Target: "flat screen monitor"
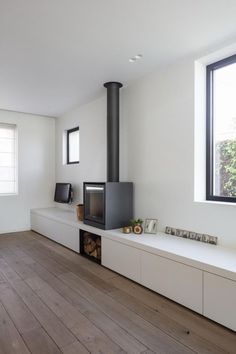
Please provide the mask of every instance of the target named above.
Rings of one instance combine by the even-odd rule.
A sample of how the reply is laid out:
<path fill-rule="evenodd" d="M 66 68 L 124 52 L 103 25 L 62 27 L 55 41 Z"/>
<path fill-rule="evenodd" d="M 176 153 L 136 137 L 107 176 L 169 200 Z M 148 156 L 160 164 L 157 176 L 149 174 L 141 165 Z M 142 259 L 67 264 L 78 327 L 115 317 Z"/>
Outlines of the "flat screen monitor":
<path fill-rule="evenodd" d="M 67 203 L 71 202 L 71 189 L 72 191 L 71 184 L 69 183 L 56 183 L 54 199 L 55 202 L 62 203 Z"/>

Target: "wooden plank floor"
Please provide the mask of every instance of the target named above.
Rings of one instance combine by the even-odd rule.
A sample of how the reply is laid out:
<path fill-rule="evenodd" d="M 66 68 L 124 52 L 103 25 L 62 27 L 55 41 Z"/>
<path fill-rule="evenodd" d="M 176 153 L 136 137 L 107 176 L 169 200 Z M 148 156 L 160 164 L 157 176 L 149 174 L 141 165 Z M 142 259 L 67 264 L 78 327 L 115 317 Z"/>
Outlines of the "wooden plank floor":
<path fill-rule="evenodd" d="M 213 353 L 236 353 L 236 334 L 229 330 L 117 274 L 90 261 L 54 242 L 33 232 L 22 232 L 11 234 L 0 235 L 0 354 L 23 353 L 45 354 L 49 353 L 82 354 L 91 353 L 102 354 L 122 353 L 143 354 L 158 353 L 162 354 Z"/>

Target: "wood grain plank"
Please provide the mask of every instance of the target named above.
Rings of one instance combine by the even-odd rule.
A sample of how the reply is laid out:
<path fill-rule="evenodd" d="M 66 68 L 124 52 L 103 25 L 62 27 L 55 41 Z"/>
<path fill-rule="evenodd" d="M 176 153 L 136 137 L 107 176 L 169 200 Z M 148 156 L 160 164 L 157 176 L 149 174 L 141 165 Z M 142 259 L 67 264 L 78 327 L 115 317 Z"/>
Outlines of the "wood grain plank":
<path fill-rule="evenodd" d="M 36 261 L 31 257 L 24 252 L 23 251 L 20 247 L 21 246 L 16 246 L 15 248 L 14 246 L 13 252 L 17 257 L 23 260 L 25 264 L 30 265 L 35 263 Z"/>
<path fill-rule="evenodd" d="M 57 317 L 40 299 L 23 280 L 16 280 L 11 283 L 17 293 L 28 307 L 47 332 L 52 338 L 59 347 L 61 348 L 73 343 L 76 339 L 73 334 L 69 331 Z"/>
<path fill-rule="evenodd" d="M 40 298 L 64 323 L 69 329 L 73 328 L 79 321 L 83 322 L 84 319 L 81 313 L 63 297 L 50 286 L 39 277 L 37 276 L 26 280 L 26 282 L 30 287 Z"/>
<path fill-rule="evenodd" d="M 110 297 L 84 281 L 76 275 L 72 273 L 67 273 L 60 275 L 60 278 L 76 291 L 91 301 L 96 303 L 97 306 L 107 315 L 111 318 L 123 328 L 149 348 L 155 352 L 164 354 L 172 351 L 172 353 L 193 353 L 193 351 L 187 348 L 167 335 L 163 332 L 149 323 L 120 304 L 116 302 Z"/>
<path fill-rule="evenodd" d="M 57 354 L 62 353 L 62 352 L 48 335 L 45 330 L 41 327 L 40 328 L 36 328 L 22 334 L 22 336 L 32 354 Z"/>
<path fill-rule="evenodd" d="M 105 292 L 109 292 L 115 289 L 112 285 L 102 279 L 97 277 L 96 275 L 89 271 L 76 264 L 70 260 L 67 259 L 60 255 L 56 254 L 42 246 L 38 246 L 36 251 L 33 249 L 27 250 L 37 258 L 38 262 L 46 266 L 49 271 L 55 275 L 59 275 L 66 272 L 70 271 L 78 275 L 83 279 L 84 279 L 92 284 L 98 286 L 96 287 Z M 55 268 L 50 270 L 50 265 L 53 261 Z M 62 268 L 61 272 L 58 272 L 58 267 Z"/>
<path fill-rule="evenodd" d="M 95 304 L 88 301 L 66 285 L 53 275 L 48 272 L 45 268 L 38 264 L 31 265 L 34 270 L 43 280 L 60 294 L 65 299 L 72 305 L 74 306 L 99 328 L 110 338 L 123 349 L 128 353 L 139 353 L 143 352 L 146 348 L 140 342 L 130 335 L 120 327 L 111 319 L 108 317 L 97 308 Z"/>
<path fill-rule="evenodd" d="M 193 332 L 201 338 L 202 338 L 230 353 L 234 353 L 236 346 L 236 335 L 231 331 L 215 323 L 172 301 L 142 286 L 123 277 L 119 277 L 111 280 L 112 283 L 118 288 L 130 295 L 135 294 L 135 298 L 137 299 L 147 306 L 155 311 L 166 315 L 185 327 L 189 329 L 189 331 Z"/>
<path fill-rule="evenodd" d="M 2 304 L 0 302 L 0 353 L 9 354 L 30 354 L 30 353 L 26 346 L 24 342 L 7 313 Z"/>
<path fill-rule="evenodd" d="M 1 256 L 7 263 L 22 279 L 26 279 L 30 277 L 34 276 L 34 274 L 32 270 L 22 261 L 16 256 L 12 250 L 3 250 L 5 251 L 0 250 L 0 254 Z"/>
<path fill-rule="evenodd" d="M 87 321 L 86 321 L 79 324 L 78 324 L 72 328 L 72 331 L 83 345 L 92 353 L 95 354 L 101 353 L 106 354 L 116 354 L 120 353 L 125 354 L 125 351 L 117 345 L 111 341 L 108 337 L 104 336 L 100 330 L 95 330 L 91 331 L 89 326 L 87 325 Z"/>
<path fill-rule="evenodd" d="M 189 331 L 189 329 L 184 327 L 177 323 L 173 321 L 169 318 L 163 315 L 161 320 L 157 321 L 156 312 L 150 312 L 148 317 L 148 308 L 145 309 L 147 316 L 142 316 L 141 312 L 137 313 L 154 325 L 163 330 L 172 337 L 193 350 L 197 350 L 203 353 L 207 353 L 213 351 L 216 353 L 225 353 L 225 351 L 216 346 L 214 343 L 211 343 Z M 135 304 L 135 299 L 133 299 L 133 304 Z M 140 303 L 141 311 L 142 309 L 141 303 Z M 90 319 L 93 319 L 92 314 Z M 67 267 L 71 269 L 70 265 Z M 135 307 L 138 308 L 139 304 Z M 87 317 L 89 313 L 88 310 Z M 150 318 L 152 319 L 150 322 Z"/>
<path fill-rule="evenodd" d="M 32 352 L 36 354 L 57 353 L 62 351 L 67 354 L 80 353 L 86 354 L 90 351 L 98 353 L 99 350 L 108 353 L 110 349 L 109 344 L 105 343 L 107 339 L 114 344 L 114 352 L 118 352 L 150 354 L 154 352 L 159 353 L 186 353 L 213 354 L 226 353 L 235 354 L 236 342 L 236 335 L 231 331 L 125 278 L 84 258 L 72 251 L 34 232 L 22 232 L 0 236 L 0 300 L 5 304 L 2 308 L 6 318 L 5 330 L 0 323 L 0 353 L 23 353 L 26 347 L 26 353 Z M 87 349 L 81 343 L 81 339 L 86 340 L 85 335 L 92 343 L 87 343 Z M 33 290 L 24 281 L 33 282 L 34 277 L 39 278 L 35 284 L 31 283 Z M 18 344 L 17 351 L 10 341 L 15 339 Z M 101 344 L 100 332 L 106 339 Z M 98 332 L 91 333 L 91 328 L 97 328 Z M 57 309 L 55 298 L 62 309 Z M 64 330 L 69 332 L 69 337 L 65 334 Z M 11 331 L 10 337 L 7 331 Z"/>
<path fill-rule="evenodd" d="M 89 354 L 90 352 L 78 341 L 77 341 L 72 344 L 62 349 L 62 352 L 65 354 Z"/>
<path fill-rule="evenodd" d="M 62 296 L 74 306 L 78 306 L 79 310 L 83 313 L 87 310 L 87 307 L 88 301 L 80 296 L 57 277 L 51 273 L 44 267 L 40 264 L 39 263 L 35 263 L 30 266 L 35 273 L 43 280 L 47 283 L 54 289 Z"/>
<path fill-rule="evenodd" d="M 18 280 L 21 279 L 19 275 L 8 265 L 6 261 L 1 258 L 0 259 L 0 271 L 2 275 L 3 276 L 10 281 Z"/>
<path fill-rule="evenodd" d="M 116 343 L 127 353 L 133 354 L 143 353 L 147 349 L 145 345 L 141 343 L 141 339 L 139 341 L 119 326 L 114 321 L 99 310 L 94 308 L 95 307 L 90 306 L 90 308 L 84 313 L 86 317 L 105 333 Z"/>
<path fill-rule="evenodd" d="M 40 324 L 32 314 L 31 312 L 24 303 L 18 295 L 13 290 L 8 284 L 0 284 L 0 299 L 5 308 L 13 321 L 17 329 L 21 334 L 25 332 L 29 331 L 33 329 L 40 328 Z"/>
<path fill-rule="evenodd" d="M 207 354 L 211 353 L 218 354 L 226 354 L 227 352 L 213 343 L 197 335 L 187 327 L 184 326 L 175 321 L 174 319 L 167 316 L 163 313 L 158 312 L 148 307 L 140 301 L 135 298 L 135 296 L 132 296 L 120 290 L 116 290 L 116 291 L 109 294 L 112 298 L 140 316 L 172 337 L 192 350 L 202 354 Z"/>
<path fill-rule="evenodd" d="M 22 279 L 26 279 L 34 276 L 33 272 L 32 271 L 28 266 L 28 265 L 23 262 L 25 260 L 14 254 L 13 250 L 8 250 L 8 252 L 4 251 L 3 253 L 0 249 L 0 254 L 5 261 L 19 274 Z M 47 264 L 47 268 L 56 275 L 58 275 L 67 271 L 69 271 L 68 270 L 59 264 L 57 263 L 52 259 L 48 259 L 48 257 L 39 255 L 40 259 L 42 263 Z M 37 260 L 37 255 L 39 254 L 38 250 L 35 250 L 31 252 Z"/>
<path fill-rule="evenodd" d="M 44 281 L 38 277 L 36 277 L 27 280 L 27 284 L 32 288 L 45 303 L 61 320 L 75 335 L 79 340 L 89 351 L 93 353 L 97 352 L 108 353 L 120 353 L 125 352 L 98 328 L 82 314 Z"/>
<path fill-rule="evenodd" d="M 0 273 L 0 284 L 5 283 L 5 280 L 3 274 Z"/>
<path fill-rule="evenodd" d="M 54 254 L 56 253 L 70 261 L 71 261 L 78 265 L 84 269 L 88 270 L 100 278 L 104 280 L 108 280 L 118 275 L 112 271 L 104 267 L 103 266 L 99 267 L 94 263 L 79 254 L 78 253 L 60 245 L 55 242 L 50 240 L 42 235 L 38 235 L 39 242 L 51 250 Z"/>

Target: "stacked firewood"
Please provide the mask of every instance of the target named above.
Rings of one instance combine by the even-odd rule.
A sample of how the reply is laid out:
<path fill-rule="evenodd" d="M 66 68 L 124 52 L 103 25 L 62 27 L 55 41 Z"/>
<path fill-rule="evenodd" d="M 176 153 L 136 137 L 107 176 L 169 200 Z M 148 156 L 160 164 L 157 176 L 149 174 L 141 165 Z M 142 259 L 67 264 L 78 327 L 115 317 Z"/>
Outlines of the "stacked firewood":
<path fill-rule="evenodd" d="M 101 238 L 94 235 L 92 235 L 88 232 L 85 232 L 83 236 L 84 238 L 84 250 L 85 254 L 100 260 L 101 258 Z"/>

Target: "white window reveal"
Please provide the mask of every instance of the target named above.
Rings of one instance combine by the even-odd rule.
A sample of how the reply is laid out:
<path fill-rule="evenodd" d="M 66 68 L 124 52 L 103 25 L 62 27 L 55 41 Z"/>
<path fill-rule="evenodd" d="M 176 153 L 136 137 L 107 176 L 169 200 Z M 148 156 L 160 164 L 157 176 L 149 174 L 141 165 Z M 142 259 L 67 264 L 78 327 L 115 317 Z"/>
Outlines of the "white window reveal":
<path fill-rule="evenodd" d="M 17 130 L 16 125 L 0 123 L 0 195 L 13 194 L 17 194 Z"/>

